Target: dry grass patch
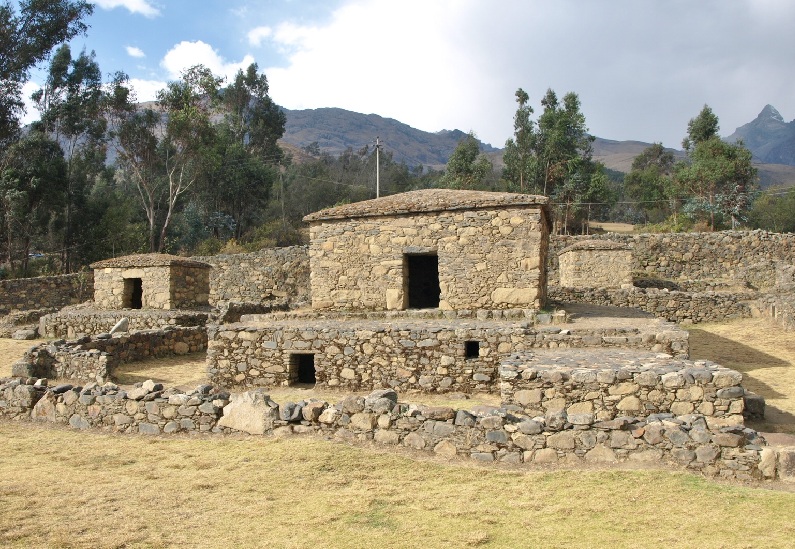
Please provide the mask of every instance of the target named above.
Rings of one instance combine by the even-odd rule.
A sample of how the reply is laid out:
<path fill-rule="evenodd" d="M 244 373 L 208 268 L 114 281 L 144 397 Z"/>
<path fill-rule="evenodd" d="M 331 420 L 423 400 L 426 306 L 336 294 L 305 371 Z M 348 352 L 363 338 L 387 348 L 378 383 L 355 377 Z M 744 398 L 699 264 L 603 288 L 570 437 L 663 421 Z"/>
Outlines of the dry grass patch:
<path fill-rule="evenodd" d="M 752 423 L 753 427 L 763 431 L 795 434 L 795 331 L 786 331 L 768 319 L 745 319 L 722 323 L 704 324 L 689 328 L 690 336 L 690 354 L 692 359 L 708 359 L 730 368 L 736 369 L 744 374 L 743 386 L 764 397 L 767 405 L 765 422 Z"/>
<path fill-rule="evenodd" d="M 75 432 L 41 425 L 0 422 L 0 434 L 5 450 L 0 456 L 0 545 L 6 547 L 312 547 L 360 547 L 388 545 L 395 548 L 474 547 L 789 547 L 794 535 L 795 494 L 715 483 L 689 474 L 660 471 L 531 471 L 413 459 L 383 448 L 355 447 L 311 437 L 271 438 L 247 437 L 144 437 Z"/>
<path fill-rule="evenodd" d="M 121 365 L 112 372 L 113 379 L 120 385 L 128 386 L 151 379 L 168 387 L 175 387 L 185 390 L 191 390 L 201 384 L 207 383 L 206 364 L 206 352 L 201 352 L 185 355 L 145 360 Z"/>
<path fill-rule="evenodd" d="M 25 352 L 33 346 L 46 341 L 47 340 L 17 340 L 0 338 L 0 378 L 5 377 L 11 377 L 12 365 L 17 361 L 22 358 Z"/>

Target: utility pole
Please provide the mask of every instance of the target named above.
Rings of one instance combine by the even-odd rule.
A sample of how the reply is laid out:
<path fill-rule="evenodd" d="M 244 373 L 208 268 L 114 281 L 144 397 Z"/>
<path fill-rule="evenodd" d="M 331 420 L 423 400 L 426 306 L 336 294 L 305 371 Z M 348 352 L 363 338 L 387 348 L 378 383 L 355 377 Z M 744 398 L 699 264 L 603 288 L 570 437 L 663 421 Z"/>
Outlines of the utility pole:
<path fill-rule="evenodd" d="M 380 198 L 380 149 L 381 145 L 380 142 L 380 138 L 377 136 L 375 141 L 376 145 L 375 144 L 376 154 L 376 198 Z"/>

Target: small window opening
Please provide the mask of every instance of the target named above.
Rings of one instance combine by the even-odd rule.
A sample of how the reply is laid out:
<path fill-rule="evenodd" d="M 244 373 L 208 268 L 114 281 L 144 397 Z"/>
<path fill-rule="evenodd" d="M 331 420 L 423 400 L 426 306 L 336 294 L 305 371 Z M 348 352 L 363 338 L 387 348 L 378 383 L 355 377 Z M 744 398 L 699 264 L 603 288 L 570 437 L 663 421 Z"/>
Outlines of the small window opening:
<path fill-rule="evenodd" d="M 316 382 L 316 373 L 314 361 L 314 354 L 308 353 L 290 354 L 289 375 L 291 385 L 296 384 L 309 384 L 314 385 Z"/>
<path fill-rule="evenodd" d="M 470 359 L 479 357 L 480 343 L 479 341 L 465 341 L 465 358 Z"/>
<path fill-rule="evenodd" d="M 407 279 L 408 301 L 408 308 L 414 309 L 429 308 L 438 308 L 440 303 L 440 291 L 438 256 L 434 254 L 423 254 L 419 255 L 407 254 L 405 258 L 405 275 Z"/>
<path fill-rule="evenodd" d="M 128 278 L 124 280 L 124 299 L 123 308 L 138 309 L 142 309 L 142 297 L 143 293 L 142 288 L 142 278 Z"/>

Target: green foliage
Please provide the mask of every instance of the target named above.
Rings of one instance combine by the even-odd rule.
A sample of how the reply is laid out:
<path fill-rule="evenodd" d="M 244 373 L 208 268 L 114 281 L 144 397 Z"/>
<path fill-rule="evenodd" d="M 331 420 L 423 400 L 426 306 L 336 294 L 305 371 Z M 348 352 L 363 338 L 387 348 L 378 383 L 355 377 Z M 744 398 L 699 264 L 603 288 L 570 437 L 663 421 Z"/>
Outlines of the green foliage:
<path fill-rule="evenodd" d="M 77 35 L 85 32 L 88 27 L 84 21 L 93 11 L 93 6 L 84 0 L 22 0 L 13 3 L 7 0 L 0 4 L 0 144 L 14 139 L 18 131 L 19 118 L 23 111 L 21 96 L 22 84 L 28 80 L 30 70 L 46 58 L 54 46 L 67 41 Z"/>
<path fill-rule="evenodd" d="M 485 185 L 487 176 L 491 173 L 493 166 L 488 159 L 481 155 L 478 141 L 472 131 L 460 141 L 447 163 L 446 173 L 439 183 L 441 187 L 456 189 L 483 189 Z"/>
<path fill-rule="evenodd" d="M 518 192 L 525 193 L 525 187 L 531 184 L 536 167 L 534 152 L 536 148 L 537 135 L 535 131 L 534 122 L 530 117 L 534 111 L 528 104 L 529 96 L 523 89 L 519 88 L 515 94 L 518 105 L 514 118 L 514 137 L 506 141 L 503 159 L 505 166 L 502 177 L 515 185 L 518 181 Z"/>
<path fill-rule="evenodd" d="M 687 134 L 682 143 L 684 149 L 689 152 L 694 146 L 705 141 L 718 137 L 719 125 L 719 120 L 710 107 L 705 104 L 698 116 L 689 121 L 687 130 Z"/>
<path fill-rule="evenodd" d="M 665 150 L 661 143 L 654 143 L 634 159 L 631 170 L 624 179 L 624 191 L 626 198 L 638 202 L 637 209 L 643 213 L 643 220 L 647 223 L 657 223 L 667 218 L 673 211 L 675 192 L 673 181 L 674 161 L 673 153 Z"/>
<path fill-rule="evenodd" d="M 20 264 L 22 273 L 28 273 L 28 260 L 33 248 L 46 243 L 57 213 L 65 198 L 66 164 L 63 157 L 63 152 L 58 144 L 39 132 L 33 132 L 25 138 L 12 145 L 4 155 L 2 172 L 0 172 L 0 216 L 2 220 L 2 231 L 6 246 L 6 262 L 13 270 L 16 263 Z"/>
<path fill-rule="evenodd" d="M 785 191 L 772 189 L 768 192 L 760 195 L 754 202 L 753 206 L 748 216 L 749 223 L 752 227 L 777 232 L 795 232 L 795 187 Z"/>
<path fill-rule="evenodd" d="M 675 175 L 675 181 L 680 196 L 684 198 L 683 212 L 695 220 L 701 220 L 707 223 L 712 230 L 723 227 L 734 227 L 745 220 L 756 193 L 756 170 L 752 165 L 752 154 L 741 142 L 734 144 L 724 142 L 717 135 L 701 141 L 693 141 L 694 145 L 689 152 L 688 161 L 677 164 Z"/>

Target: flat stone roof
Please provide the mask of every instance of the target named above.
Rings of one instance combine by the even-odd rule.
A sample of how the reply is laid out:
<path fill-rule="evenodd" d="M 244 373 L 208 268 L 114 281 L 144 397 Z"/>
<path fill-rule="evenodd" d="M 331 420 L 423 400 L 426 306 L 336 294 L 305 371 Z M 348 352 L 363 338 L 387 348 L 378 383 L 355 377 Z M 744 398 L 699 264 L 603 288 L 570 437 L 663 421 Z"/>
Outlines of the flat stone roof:
<path fill-rule="evenodd" d="M 115 268 L 129 268 L 148 267 L 171 266 L 181 266 L 199 268 L 213 268 L 210 264 L 183 257 L 166 254 L 151 253 L 149 254 L 137 254 L 107 259 L 96 262 L 90 265 L 92 269 Z"/>
<path fill-rule="evenodd" d="M 422 189 L 329 208 L 305 216 L 302 220 L 309 222 L 364 217 L 390 216 L 453 210 L 469 210 L 518 206 L 538 206 L 546 209 L 549 199 L 543 196 L 513 193 L 463 190 L 439 189 Z"/>

